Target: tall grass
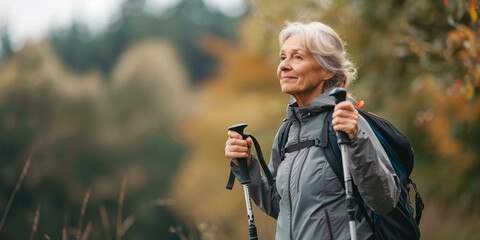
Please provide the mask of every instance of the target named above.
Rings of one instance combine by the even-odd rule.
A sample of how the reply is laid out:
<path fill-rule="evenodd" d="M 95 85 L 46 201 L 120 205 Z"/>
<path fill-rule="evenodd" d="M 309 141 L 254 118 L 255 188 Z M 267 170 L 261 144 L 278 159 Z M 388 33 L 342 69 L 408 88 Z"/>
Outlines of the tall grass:
<path fill-rule="evenodd" d="M 13 192 L 9 200 L 5 210 L 0 221 L 0 234 L 2 230 L 6 220 L 6 218 L 11 207 L 14 199 L 16 195 L 19 190 L 24 179 L 28 172 L 29 167 L 31 163 L 32 158 L 34 154 L 34 147 L 32 147 L 29 154 L 18 181 L 17 182 Z"/>
<path fill-rule="evenodd" d="M 104 205 L 100 205 L 102 206 L 99 206 L 99 210 L 101 218 L 102 226 L 103 227 L 105 240 L 111 240 L 110 227 L 110 223 L 108 218 L 108 214 L 106 209 Z"/>
<path fill-rule="evenodd" d="M 122 182 L 120 193 L 118 201 L 117 217 L 116 232 L 116 239 L 119 240 L 121 239 L 123 235 L 122 224 L 122 212 L 124 200 L 125 195 L 127 178 L 125 177 L 123 177 Z"/>
<path fill-rule="evenodd" d="M 39 200 L 35 213 L 35 216 L 33 222 L 32 231 L 30 236 L 30 240 L 33 240 L 36 232 L 37 232 L 39 219 L 40 218 L 40 214 L 41 200 Z"/>
<path fill-rule="evenodd" d="M 80 240 L 85 240 L 89 239 L 92 229 L 92 221 L 88 220 L 85 228 L 82 227 L 85 219 L 85 215 L 92 192 L 91 188 L 86 191 L 86 192 L 81 205 L 80 214 L 77 227 L 70 228 L 70 212 L 67 207 L 65 214 L 65 219 L 61 231 L 61 236 L 57 239 L 67 240 L 71 239 Z M 126 192 L 127 178 L 124 176 L 121 184 L 118 201 L 115 236 L 116 240 L 121 240 L 130 227 L 131 227 L 136 220 L 133 215 L 128 216 L 124 221 L 123 218 L 123 209 Z M 16 195 L 20 189 L 30 167 L 34 155 L 34 151 L 33 147 L 30 151 L 24 166 L 3 213 L 0 223 L 0 234 L 4 226 L 9 212 L 12 207 Z M 112 240 L 111 231 L 111 226 L 107 210 L 104 205 L 99 205 L 99 212 L 104 233 L 104 240 Z M 29 239 L 33 240 L 39 230 L 38 225 L 39 227 L 41 208 L 41 198 L 36 207 Z M 156 199 L 151 207 L 158 206 L 167 206 L 174 205 L 173 200 L 169 199 Z M 176 227 L 169 230 L 181 239 L 185 240 L 189 239 L 182 233 L 182 228 Z M 48 240 L 52 239 L 48 234 L 42 234 L 44 238 Z"/>
<path fill-rule="evenodd" d="M 91 194 L 91 189 L 88 189 L 84 197 L 84 201 L 83 199 L 80 215 L 80 217 L 77 230 L 76 239 L 83 239 L 82 232 L 82 226 L 83 220 L 85 213 L 86 208 Z M 87 224 L 87 227 L 84 233 L 84 236 L 86 232 L 87 234 L 87 230 L 90 230 L 89 226 Z"/>

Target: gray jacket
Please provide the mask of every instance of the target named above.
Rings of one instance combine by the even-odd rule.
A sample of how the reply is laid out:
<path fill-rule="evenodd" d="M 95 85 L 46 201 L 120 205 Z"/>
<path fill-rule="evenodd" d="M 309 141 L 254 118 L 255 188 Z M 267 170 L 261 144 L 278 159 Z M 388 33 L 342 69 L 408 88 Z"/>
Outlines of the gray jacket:
<path fill-rule="evenodd" d="M 286 154 L 285 159 L 281 161 L 276 137 L 273 146 L 269 168 L 276 181 L 272 186 L 268 185 L 266 179 L 260 172 L 258 161 L 253 161 L 249 168 L 251 182 L 249 186 L 251 197 L 258 207 L 277 220 L 276 239 L 307 239 L 349 239 L 350 235 L 349 231 L 344 189 L 326 159 L 321 148 L 314 146 Z M 348 148 L 350 159 L 350 171 L 353 179 L 363 199 L 368 211 L 374 210 L 378 214 L 386 213 L 395 207 L 400 194 L 399 180 L 394 171 L 383 149 L 365 119 L 360 117 L 358 124 L 358 131 Z M 287 120 L 293 123 L 290 129 L 287 146 L 303 141 L 318 138 L 321 133 L 326 112 L 321 110 L 322 106 L 334 105 L 334 99 L 327 94 L 323 94 L 314 99 L 310 104 L 300 107 L 292 100 L 287 109 Z M 372 234 L 367 222 L 363 217 L 361 221 L 356 223 L 358 240 L 368 239 Z M 239 173 L 238 167 L 233 166 L 232 169 L 237 178 Z"/>

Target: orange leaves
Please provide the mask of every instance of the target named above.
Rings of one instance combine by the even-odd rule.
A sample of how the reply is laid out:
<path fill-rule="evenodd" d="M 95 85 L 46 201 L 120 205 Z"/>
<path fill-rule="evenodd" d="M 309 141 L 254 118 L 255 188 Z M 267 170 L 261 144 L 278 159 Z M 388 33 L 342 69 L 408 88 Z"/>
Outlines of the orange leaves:
<path fill-rule="evenodd" d="M 477 22 L 478 18 L 478 11 L 477 6 L 478 8 L 478 4 L 477 0 L 470 0 L 469 8 L 469 12 L 471 19 L 472 23 L 475 24 Z"/>
<path fill-rule="evenodd" d="M 469 54 L 476 55 L 479 53 L 474 53 L 479 50 L 476 44 L 477 39 L 475 33 L 468 27 L 464 25 L 460 24 L 458 24 L 455 29 L 447 33 L 446 44 L 447 44 L 447 48 L 451 48 L 454 50 L 462 48 L 468 50 Z"/>
<path fill-rule="evenodd" d="M 477 99 L 472 105 L 463 103 L 462 99 L 464 86 L 459 79 L 458 81 L 444 93 L 431 77 L 426 77 L 422 88 L 419 92 L 420 95 L 428 96 L 429 100 L 428 107 L 426 110 L 418 112 L 414 121 L 415 125 L 424 129 L 428 133 L 427 145 L 430 145 L 432 151 L 446 159 L 451 159 L 450 164 L 455 167 L 455 171 L 463 172 L 467 171 L 476 164 L 476 155 L 469 150 L 469 145 L 464 145 L 464 135 L 461 129 L 469 129 L 476 125 L 480 120 L 480 99 Z"/>
<path fill-rule="evenodd" d="M 406 36 L 405 38 L 405 42 L 407 43 L 410 48 L 411 52 L 419 56 L 423 55 L 424 51 L 423 51 L 421 46 L 418 44 L 414 38 L 410 36 Z"/>
<path fill-rule="evenodd" d="M 449 17 L 449 23 L 456 28 L 447 33 L 446 42 L 446 50 L 444 51 L 444 55 L 448 61 L 453 57 L 455 57 L 451 60 L 458 60 L 458 64 L 460 66 L 460 74 L 462 87 L 458 89 L 462 91 L 460 97 L 466 100 L 471 100 L 475 98 L 477 90 L 480 85 L 480 40 L 477 21 L 478 19 L 478 8 L 477 1 L 471 0 L 469 6 L 469 12 L 473 25 L 470 27 L 466 25 L 454 22 L 452 17 Z"/>
<path fill-rule="evenodd" d="M 478 19 L 478 0 L 470 0 L 468 10 L 471 20 L 472 23 L 475 25 Z M 460 8 L 462 8 L 463 4 L 463 1 L 459 1 L 458 6 Z M 448 0 L 444 0 L 444 5 L 447 6 L 449 2 Z"/>
<path fill-rule="evenodd" d="M 224 40 L 210 36 L 207 36 L 200 43 L 206 51 L 221 61 L 215 75 L 212 80 L 216 82 L 214 86 L 218 88 L 218 93 L 221 95 L 225 94 L 242 93 L 246 91 L 267 91 L 276 93 L 280 93 L 279 83 L 276 76 L 276 66 L 268 61 L 261 53 L 257 53 L 249 49 L 244 45 L 235 45 Z"/>

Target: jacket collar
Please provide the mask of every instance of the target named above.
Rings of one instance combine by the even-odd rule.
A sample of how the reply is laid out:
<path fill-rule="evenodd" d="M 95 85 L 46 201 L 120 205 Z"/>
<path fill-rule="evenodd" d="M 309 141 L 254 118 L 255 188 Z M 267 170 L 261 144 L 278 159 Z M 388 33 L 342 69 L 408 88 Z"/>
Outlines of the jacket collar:
<path fill-rule="evenodd" d="M 333 96 L 329 96 L 328 91 L 318 96 L 310 103 L 306 105 L 299 107 L 297 102 L 296 102 L 295 98 L 291 97 L 287 109 L 287 120 L 292 121 L 296 121 L 296 116 L 301 120 L 305 120 L 313 116 L 323 112 L 330 109 L 333 109 L 335 105 L 335 99 Z"/>

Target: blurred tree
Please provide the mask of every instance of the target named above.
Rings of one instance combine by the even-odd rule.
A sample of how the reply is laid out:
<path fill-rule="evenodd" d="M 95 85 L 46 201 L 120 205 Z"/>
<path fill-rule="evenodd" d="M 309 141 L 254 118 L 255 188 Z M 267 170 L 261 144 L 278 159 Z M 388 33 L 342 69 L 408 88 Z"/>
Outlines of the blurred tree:
<path fill-rule="evenodd" d="M 198 82 L 210 72 L 214 65 L 214 60 L 202 51 L 198 46 L 197 40 L 206 34 L 212 34 L 234 40 L 238 17 L 229 17 L 219 12 L 215 12 L 206 7 L 202 0 L 184 0 L 179 2 L 177 6 L 167 9 L 160 9 L 161 13 L 157 15 L 145 11 L 145 0 L 126 0 L 122 6 L 120 14 L 117 18 L 113 19 L 106 32 L 92 37 L 84 23 L 74 23 L 69 29 L 52 33 L 51 38 L 56 51 L 67 64 L 78 71 L 84 71 L 94 68 L 99 68 L 107 77 L 111 72 L 112 68 L 123 51 L 136 42 L 142 39 L 155 36 L 163 37 L 171 41 L 176 49 L 180 54 L 182 60 L 186 65 L 193 82 Z"/>
<path fill-rule="evenodd" d="M 13 50 L 10 37 L 8 33 L 8 27 L 6 26 L 0 26 L 0 42 L 1 40 L 0 49 L 0 62 L 5 59 L 9 57 L 13 52 Z"/>
<path fill-rule="evenodd" d="M 179 239 L 169 231 L 169 227 L 179 225 L 179 220 L 167 208 L 174 203 L 168 195 L 168 187 L 184 153 L 184 146 L 175 135 L 184 116 L 178 109 L 187 109 L 190 93 L 188 77 L 171 45 L 165 40 L 151 39 L 137 43 L 121 56 L 117 66 L 113 68 L 112 81 L 108 84 L 99 72 L 93 71 L 79 75 L 66 70 L 47 42 L 34 44 L 28 43 L 0 66 L 0 208 L 3 213 L 32 145 L 36 146 L 29 170 L 8 214 L 4 228 L 0 233 L 1 239 L 24 239 L 31 233 L 24 229 L 32 229 L 34 215 L 37 204 L 41 199 L 40 218 L 37 228 L 40 233 L 56 239 L 62 237 L 62 228 L 66 229 L 68 235 L 74 237 L 80 225 L 82 232 L 87 232 L 87 223 L 91 222 L 90 239 L 104 239 L 105 234 L 115 235 L 120 195 L 124 195 L 122 210 L 123 216 L 120 222 L 125 239 Z M 91 193 L 82 222 L 80 210 L 86 191 Z M 106 229 L 104 222 L 110 222 L 111 227 Z M 127 180 L 122 188 L 122 179 Z M 100 209 L 105 213 L 101 218 Z"/>

